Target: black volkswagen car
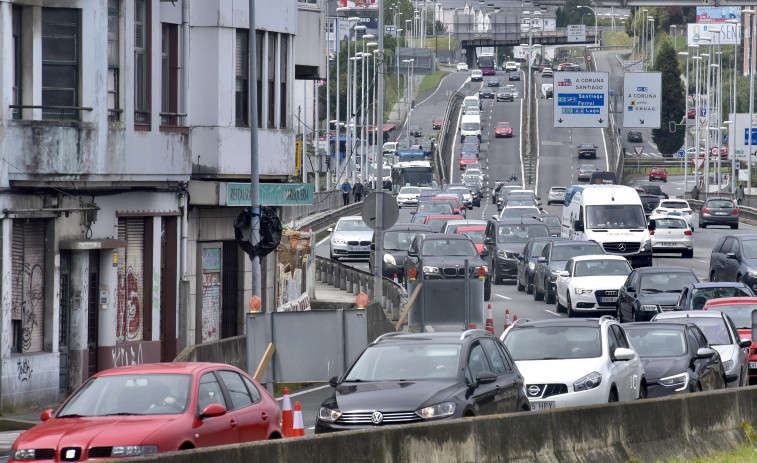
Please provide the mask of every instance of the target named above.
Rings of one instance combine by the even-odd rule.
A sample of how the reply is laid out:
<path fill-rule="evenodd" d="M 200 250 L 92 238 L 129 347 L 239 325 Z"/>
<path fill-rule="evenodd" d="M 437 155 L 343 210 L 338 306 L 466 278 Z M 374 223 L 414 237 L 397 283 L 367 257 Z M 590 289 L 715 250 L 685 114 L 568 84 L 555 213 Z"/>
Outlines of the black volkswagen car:
<path fill-rule="evenodd" d="M 711 348 L 704 334 L 694 323 L 685 323 L 656 321 L 624 324 L 623 326 L 629 341 L 640 357 L 646 374 L 647 384 L 647 397 L 651 398 L 689 392 L 694 392 L 725 388 L 725 376 L 721 359 L 717 351 Z"/>
<path fill-rule="evenodd" d="M 541 255 L 542 249 L 551 241 L 567 241 L 569 238 L 553 237 L 542 237 L 538 238 L 533 238 L 528 241 L 522 252 L 518 257 L 517 268 L 516 286 L 518 291 L 526 291 L 527 294 L 532 294 L 533 290 L 534 273 L 536 262 Z"/>
<path fill-rule="evenodd" d="M 582 241 L 568 240 L 566 241 L 551 241 L 545 246 L 535 264 L 533 286 L 533 296 L 535 301 L 544 299 L 547 304 L 555 304 L 556 285 L 557 272 L 563 270 L 568 260 L 578 256 L 587 255 L 596 255 L 605 254 L 603 248 L 597 243 L 593 241 Z"/>
<path fill-rule="evenodd" d="M 757 234 L 744 234 L 740 235 L 725 235 L 720 237 L 713 248 L 710 259 L 709 269 L 710 281 L 728 282 L 741 281 L 751 288 L 757 290 Z"/>
<path fill-rule="evenodd" d="M 494 284 L 500 284 L 506 280 L 515 280 L 517 276 L 517 267 L 518 257 L 522 251 L 525 244 L 530 238 L 549 237 L 549 231 L 546 225 L 537 219 L 521 217 L 517 218 L 500 220 L 493 218 L 487 222 L 485 233 L 484 249 L 488 252 L 486 257 L 490 263 L 490 270 Z"/>
<path fill-rule="evenodd" d="M 652 267 L 638 268 L 632 271 L 619 291 L 617 306 L 617 319 L 622 322 L 629 321 L 649 321 L 658 313 L 665 311 L 675 310 L 681 292 L 685 285 L 699 282 L 693 271 L 685 267 L 669 266 L 671 267 Z"/>
<path fill-rule="evenodd" d="M 392 227 L 384 232 L 384 255 L 382 259 L 382 276 L 392 279 L 396 273 L 399 282 L 403 282 L 404 270 L 404 261 L 407 256 L 407 252 L 415 236 L 419 233 L 433 233 L 432 229 L 427 225 L 415 223 L 396 223 Z M 372 274 L 375 260 L 375 232 L 371 242 L 370 249 L 369 269 Z"/>
<path fill-rule="evenodd" d="M 530 406 L 525 394 L 523 378 L 508 351 L 500 341 L 485 330 L 476 329 L 462 332 L 412 333 L 389 333 L 381 336 L 368 346 L 340 378 L 335 377 L 329 380 L 334 392 L 321 405 L 316 419 L 315 434 L 339 431 L 502 413 L 528 411 Z"/>

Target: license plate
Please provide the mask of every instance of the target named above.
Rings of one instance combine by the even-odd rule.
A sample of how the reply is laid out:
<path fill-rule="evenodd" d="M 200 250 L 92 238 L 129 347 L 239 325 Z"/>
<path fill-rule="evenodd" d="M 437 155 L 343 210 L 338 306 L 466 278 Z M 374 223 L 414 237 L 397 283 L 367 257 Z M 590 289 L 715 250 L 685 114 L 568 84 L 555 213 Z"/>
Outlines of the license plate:
<path fill-rule="evenodd" d="M 714 212 L 714 215 L 726 215 L 729 213 L 725 212 L 716 212 L 718 211 Z"/>
<path fill-rule="evenodd" d="M 600 302 L 605 303 L 612 303 L 617 302 L 618 297 L 601 297 L 600 300 Z"/>
<path fill-rule="evenodd" d="M 366 246 L 351 246 L 350 248 L 349 246 L 349 251 L 356 252 L 364 251 L 368 251 L 370 249 Z"/>
<path fill-rule="evenodd" d="M 535 402 L 531 403 L 531 410 L 541 410 L 554 409 L 555 407 L 555 402 L 553 401 L 543 401 L 541 402 Z"/>
<path fill-rule="evenodd" d="M 672 216 L 681 216 L 681 213 L 677 212 L 671 212 L 667 215 Z"/>
<path fill-rule="evenodd" d="M 757 362 L 749 362 L 749 368 L 752 369 L 757 369 Z"/>
<path fill-rule="evenodd" d="M 672 247 L 677 245 L 677 243 L 671 242 L 663 242 L 665 243 L 660 243 L 663 247 L 667 246 L 668 247 Z"/>

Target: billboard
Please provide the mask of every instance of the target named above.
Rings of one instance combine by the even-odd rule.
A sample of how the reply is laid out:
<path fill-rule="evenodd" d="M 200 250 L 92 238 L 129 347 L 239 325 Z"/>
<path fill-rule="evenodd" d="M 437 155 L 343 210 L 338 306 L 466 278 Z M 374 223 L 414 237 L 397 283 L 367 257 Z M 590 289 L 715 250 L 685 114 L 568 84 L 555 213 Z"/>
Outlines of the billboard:
<path fill-rule="evenodd" d="M 710 6 L 706 6 L 704 7 L 697 7 L 696 10 L 697 17 L 696 18 L 697 23 L 701 23 L 724 22 L 729 19 L 740 19 L 740 7 Z"/>
<path fill-rule="evenodd" d="M 567 25 L 567 42 L 586 42 L 586 26 L 582 24 L 580 25 Z"/>
<path fill-rule="evenodd" d="M 688 46 L 707 44 L 735 45 L 740 42 L 741 32 L 741 25 L 725 23 L 688 23 Z"/>

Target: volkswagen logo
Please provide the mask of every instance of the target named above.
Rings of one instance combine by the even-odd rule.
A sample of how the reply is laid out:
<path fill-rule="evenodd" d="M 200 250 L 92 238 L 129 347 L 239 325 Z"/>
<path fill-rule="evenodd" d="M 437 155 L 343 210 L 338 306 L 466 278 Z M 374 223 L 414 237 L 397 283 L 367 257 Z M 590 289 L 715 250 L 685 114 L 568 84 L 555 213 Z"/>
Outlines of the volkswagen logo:
<path fill-rule="evenodd" d="M 378 411 L 374 411 L 371 416 L 371 420 L 373 424 L 377 425 L 380 424 L 383 420 L 383 415 L 382 413 Z"/>
<path fill-rule="evenodd" d="M 622 252 L 625 252 L 626 250 L 626 244 L 624 243 L 620 243 L 618 246 L 618 250 Z"/>
<path fill-rule="evenodd" d="M 529 396 L 539 396 L 540 392 L 540 390 L 539 386 L 535 385 L 532 385 L 528 387 L 528 392 Z"/>

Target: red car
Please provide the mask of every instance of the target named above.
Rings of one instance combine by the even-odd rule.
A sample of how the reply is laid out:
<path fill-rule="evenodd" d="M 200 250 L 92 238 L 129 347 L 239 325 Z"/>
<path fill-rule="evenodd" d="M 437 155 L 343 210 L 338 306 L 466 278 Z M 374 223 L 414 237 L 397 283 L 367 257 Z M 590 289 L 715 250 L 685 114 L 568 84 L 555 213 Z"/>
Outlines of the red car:
<path fill-rule="evenodd" d="M 709 299 L 704 305 L 703 310 L 714 310 L 722 312 L 728 315 L 734 323 L 741 339 L 752 339 L 752 327 L 751 315 L 753 310 L 757 310 L 757 297 L 730 297 L 726 298 Z M 757 344 L 752 343 L 748 348 L 749 352 L 749 374 L 750 382 L 757 379 Z"/>
<path fill-rule="evenodd" d="M 434 233 L 439 233 L 442 229 L 447 221 L 454 220 L 460 220 L 460 215 L 431 215 L 427 216 L 424 223 L 430 227 Z"/>
<path fill-rule="evenodd" d="M 651 182 L 655 180 L 665 182 L 667 182 L 667 173 L 665 168 L 655 167 L 650 171 L 648 180 Z"/>
<path fill-rule="evenodd" d="M 511 123 L 507 122 L 499 122 L 495 128 L 495 138 L 504 137 L 511 137 L 513 136 Z"/>
<path fill-rule="evenodd" d="M 31 460 L 60 461 L 84 461 L 146 455 L 192 448 L 232 444 L 281 437 L 280 414 L 275 398 L 243 371 L 229 365 L 213 363 L 176 362 L 139 365 L 109 369 L 95 374 L 83 384 L 55 411 L 48 409 L 41 414 L 42 423 L 21 434 L 12 446 L 9 462 L 23 462 Z"/>
<path fill-rule="evenodd" d="M 474 163 L 479 162 L 479 157 L 474 154 L 462 154 L 460 160 L 460 170 L 465 170 L 466 164 Z"/>
<path fill-rule="evenodd" d="M 485 232 L 486 226 L 482 225 L 478 225 L 476 226 L 470 226 L 460 227 L 456 229 L 456 234 L 464 234 L 470 238 L 473 242 L 479 254 L 483 252 Z"/>
<path fill-rule="evenodd" d="M 689 119 L 693 119 L 697 116 L 696 115 L 695 109 L 691 108 L 690 107 L 687 111 L 687 118 Z"/>
<path fill-rule="evenodd" d="M 443 117 L 435 117 L 432 122 L 432 126 L 434 130 L 438 130 L 441 129 L 443 122 Z"/>

